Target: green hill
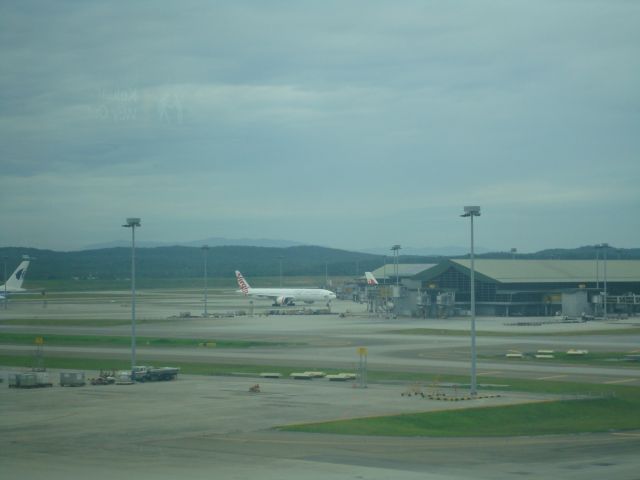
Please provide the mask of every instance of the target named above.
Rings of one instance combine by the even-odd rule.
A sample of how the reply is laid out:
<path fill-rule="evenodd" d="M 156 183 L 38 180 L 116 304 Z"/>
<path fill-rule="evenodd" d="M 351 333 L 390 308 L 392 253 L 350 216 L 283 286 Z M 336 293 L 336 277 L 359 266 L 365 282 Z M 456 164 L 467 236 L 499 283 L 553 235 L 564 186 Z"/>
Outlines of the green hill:
<path fill-rule="evenodd" d="M 210 248 L 208 255 L 208 275 L 213 278 L 233 278 L 235 269 L 242 271 L 247 277 L 279 276 L 281 259 L 284 276 L 324 276 L 326 267 L 330 276 L 350 276 L 377 268 L 383 264 L 385 256 L 314 246 L 297 246 L 284 248 L 240 246 L 219 246 Z M 68 252 L 12 247 L 0 248 L 0 258 L 6 258 L 8 275 L 12 272 L 24 254 L 35 258 L 30 267 L 29 280 L 61 280 L 94 278 L 104 280 L 128 279 L 130 275 L 130 249 L 123 247 Z M 203 251 L 198 247 L 174 246 L 170 247 L 136 248 L 136 269 L 138 278 L 172 279 L 177 278 L 194 278 L 203 276 Z M 518 254 L 517 259 L 595 259 L 596 252 L 593 245 L 574 249 L 552 249 L 530 254 Z M 608 251 L 608 259 L 640 259 L 640 249 L 617 249 L 612 247 Z M 399 256 L 399 263 L 438 263 L 443 257 Z M 495 252 L 477 255 L 478 258 L 512 258 L 509 252 Z M 387 262 L 391 263 L 392 259 L 388 255 Z"/>
<path fill-rule="evenodd" d="M 283 274 L 287 276 L 311 275 L 320 276 L 325 275 L 325 264 L 330 275 L 356 275 L 356 265 L 360 273 L 377 268 L 384 261 L 382 256 L 311 246 L 302 246 L 283 248 L 236 246 L 210 247 L 207 258 L 209 277 L 233 277 L 236 269 L 248 276 L 279 276 L 281 257 Z M 0 249 L 0 256 L 7 257 L 7 269 L 9 274 L 24 254 L 35 258 L 29 269 L 29 279 L 40 280 L 83 278 L 92 278 L 110 280 L 129 278 L 131 266 L 131 249 L 122 247 L 70 252 L 9 247 Z M 204 261 L 201 247 L 171 247 L 136 248 L 136 276 L 140 278 L 182 278 L 199 277 L 203 275 Z"/>

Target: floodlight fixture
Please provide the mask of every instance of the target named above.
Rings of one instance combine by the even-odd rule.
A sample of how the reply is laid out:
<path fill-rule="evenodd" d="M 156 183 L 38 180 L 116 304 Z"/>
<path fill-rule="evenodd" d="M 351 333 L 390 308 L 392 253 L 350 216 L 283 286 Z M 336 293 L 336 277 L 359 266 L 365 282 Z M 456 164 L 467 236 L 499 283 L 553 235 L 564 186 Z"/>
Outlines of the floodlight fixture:
<path fill-rule="evenodd" d="M 141 225 L 141 220 L 142 219 L 133 217 L 131 218 L 127 218 L 126 220 L 126 224 L 123 225 L 123 227 L 140 227 Z"/>
<path fill-rule="evenodd" d="M 464 206 L 464 212 L 461 216 L 461 217 L 480 216 L 480 206 Z"/>

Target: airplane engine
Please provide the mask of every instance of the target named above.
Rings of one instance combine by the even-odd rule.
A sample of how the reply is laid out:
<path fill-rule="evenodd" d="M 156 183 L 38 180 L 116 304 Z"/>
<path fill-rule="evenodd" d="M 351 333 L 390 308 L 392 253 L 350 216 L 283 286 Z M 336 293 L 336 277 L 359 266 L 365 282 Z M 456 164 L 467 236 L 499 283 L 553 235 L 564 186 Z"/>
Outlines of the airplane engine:
<path fill-rule="evenodd" d="M 278 306 L 282 306 L 290 304 L 290 303 L 287 297 L 283 296 L 279 296 L 281 297 L 277 297 L 274 302 L 274 305 Z"/>

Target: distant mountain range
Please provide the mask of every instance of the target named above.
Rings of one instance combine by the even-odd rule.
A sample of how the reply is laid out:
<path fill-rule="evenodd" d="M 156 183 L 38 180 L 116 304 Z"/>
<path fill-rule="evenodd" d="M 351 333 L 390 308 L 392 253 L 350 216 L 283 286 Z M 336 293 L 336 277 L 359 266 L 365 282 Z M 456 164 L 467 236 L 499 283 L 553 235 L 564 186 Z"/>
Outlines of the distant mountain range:
<path fill-rule="evenodd" d="M 246 238 L 232 239 L 221 237 L 211 237 L 202 240 L 182 242 L 178 241 L 174 242 L 142 241 L 137 241 L 136 245 L 142 247 L 169 247 L 173 246 L 196 247 L 201 247 L 207 244 L 209 247 L 228 246 L 249 246 L 258 247 L 281 248 L 304 245 L 302 242 L 272 239 L 250 239 Z M 107 248 L 126 247 L 130 246 L 130 241 L 124 240 L 113 241 L 88 245 L 79 250 L 95 250 Z"/>
<path fill-rule="evenodd" d="M 284 276 L 334 276 L 362 274 L 366 270 L 372 270 L 382 265 L 383 257 L 374 255 L 313 246 L 295 246 L 283 248 L 247 246 L 212 246 L 207 253 L 208 273 L 210 277 L 234 278 L 234 270 L 240 270 L 246 275 L 254 277 L 279 275 L 281 264 Z M 128 278 L 130 274 L 131 250 L 129 246 L 66 252 L 14 247 L 0 248 L 0 257 L 6 257 L 9 269 L 25 255 L 36 258 L 29 268 L 29 278 L 34 280 L 84 278 L 115 280 Z M 203 272 L 204 253 L 200 245 L 196 247 L 180 246 L 136 247 L 136 272 L 138 277 L 163 279 L 200 277 Z"/>
<path fill-rule="evenodd" d="M 399 251 L 400 255 L 412 256 L 447 257 L 467 255 L 469 252 L 469 247 L 452 246 L 436 247 L 403 247 Z M 374 247 L 358 250 L 364 253 L 389 256 L 393 254 L 390 247 Z M 478 254 L 487 253 L 493 250 L 482 247 L 474 247 L 474 251 Z"/>
<path fill-rule="evenodd" d="M 198 277 L 202 275 L 204 254 L 200 247 L 207 242 L 211 247 L 207 254 L 209 277 L 233 278 L 235 269 L 253 277 L 278 276 L 281 264 L 284 276 L 324 276 L 325 272 L 330 276 L 356 276 L 383 266 L 385 256 L 368 253 L 348 251 L 316 246 L 265 247 L 261 246 L 213 246 L 212 238 L 204 242 L 195 242 L 197 246 L 172 246 L 140 247 L 136 249 L 137 275 L 143 278 L 166 279 Z M 130 247 L 122 247 L 102 248 L 69 252 L 61 252 L 19 247 L 0 247 L 0 257 L 5 258 L 9 272 L 18 264 L 23 254 L 36 258 L 29 270 L 29 279 L 56 279 L 89 278 L 113 280 L 129 278 L 130 272 Z M 519 259 L 586 259 L 596 261 L 596 246 L 585 246 L 573 249 L 549 249 L 534 253 L 515 255 Z M 399 263 L 438 263 L 444 258 L 466 257 L 468 253 L 461 255 L 408 255 L 414 252 L 409 248 L 400 250 Z M 611 247 L 607 251 L 608 259 L 640 259 L 640 248 L 622 249 Z M 509 252 L 478 253 L 478 258 L 508 259 L 514 256 Z M 391 251 L 385 250 L 387 263 L 391 263 Z"/>
<path fill-rule="evenodd" d="M 203 240 L 181 242 L 137 241 L 136 245 L 140 247 L 168 247 L 172 246 L 199 247 L 206 245 L 210 247 L 227 246 L 245 246 L 275 248 L 285 248 L 297 246 L 310 246 L 302 242 L 278 239 L 263 239 L 211 237 Z M 465 255 L 469 253 L 469 247 L 453 246 L 445 246 L 441 247 L 402 247 L 399 253 L 406 256 L 427 256 L 444 257 Z M 130 240 L 119 240 L 88 245 L 80 250 L 95 250 L 107 248 L 130 247 Z M 352 251 L 375 255 L 391 255 L 390 247 L 371 247 L 367 248 L 357 248 Z M 479 254 L 495 251 L 481 246 L 474 249 Z"/>

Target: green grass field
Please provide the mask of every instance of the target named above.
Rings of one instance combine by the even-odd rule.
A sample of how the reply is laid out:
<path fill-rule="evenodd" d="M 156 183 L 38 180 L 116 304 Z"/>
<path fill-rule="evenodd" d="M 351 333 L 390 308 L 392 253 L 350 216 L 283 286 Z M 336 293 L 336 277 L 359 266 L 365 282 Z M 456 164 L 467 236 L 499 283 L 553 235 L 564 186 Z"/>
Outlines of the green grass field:
<path fill-rule="evenodd" d="M 623 398 L 602 398 L 598 399 L 570 400 L 484 408 L 469 408 L 461 410 L 433 412 L 358 419 L 280 427 L 280 430 L 306 432 L 357 435 L 396 436 L 422 436 L 445 437 L 543 435 L 611 431 L 619 431 L 640 429 L 640 415 L 638 411 L 640 400 Z"/>
<path fill-rule="evenodd" d="M 445 411 L 347 420 L 301 425 L 281 426 L 281 430 L 307 432 L 358 435 L 455 437 L 569 434 L 596 432 L 635 430 L 640 429 L 640 387 L 483 377 L 484 384 L 496 384 L 491 390 L 553 394 L 568 396 L 571 400 L 542 402 L 502 407 L 470 408 L 453 411 Z M 280 372 L 285 378 L 294 371 L 307 370 L 323 370 L 329 373 L 337 373 L 336 369 L 323 369 L 321 365 L 296 366 L 262 365 L 242 365 L 213 363 L 177 362 L 174 366 L 180 367 L 182 373 L 201 375 L 237 375 L 256 376 L 261 372 L 269 371 Z M 370 382 L 398 382 L 398 397 L 406 384 L 421 384 L 424 388 L 445 383 L 467 383 L 468 377 L 445 375 L 439 376 L 401 372 L 370 371 L 368 375 Z M 45 357 L 45 367 L 83 370 L 118 369 L 128 369 L 130 365 L 127 359 L 74 358 L 66 357 Z M 0 364 L 9 367 L 31 367 L 35 361 L 32 354 L 19 355 L 0 355 Z M 167 362 L 146 357 L 141 363 L 162 366 Z M 577 396 L 584 396 L 584 400 L 576 400 Z M 480 391 L 490 390 L 483 386 Z"/>
<path fill-rule="evenodd" d="M 36 336 L 44 339 L 44 345 L 61 346 L 73 345 L 78 346 L 129 346 L 132 339 L 128 336 L 82 335 L 68 335 L 48 334 L 40 335 L 17 333 L 0 333 L 0 344 L 23 345 L 35 345 Z M 232 340 L 221 340 L 201 338 L 197 339 L 191 338 L 169 338 L 137 337 L 137 345 L 155 347 L 184 347 L 234 348 L 269 347 L 278 347 L 291 346 L 295 344 L 258 341 Z"/>
<path fill-rule="evenodd" d="M 286 378 L 290 373 L 302 370 L 316 371 L 321 369 L 316 365 L 304 367 L 296 366 L 297 367 L 272 365 L 246 365 L 205 362 L 175 362 L 171 366 L 180 367 L 182 373 L 187 374 L 212 376 L 216 375 L 227 376 L 238 374 L 257 377 L 262 372 L 280 372 Z M 45 356 L 43 364 L 46 368 L 57 369 L 90 370 L 123 370 L 130 369 L 128 353 L 121 359 L 95 357 L 95 355 L 90 358 L 53 356 Z M 21 368 L 30 368 L 34 366 L 35 358 L 32 352 L 19 355 L 0 355 L 0 365 L 8 367 Z M 138 354 L 141 364 L 151 364 L 159 366 L 168 364 L 165 360 L 155 359 L 148 357 L 142 357 Z M 339 373 L 336 369 L 324 370 L 328 373 Z"/>
<path fill-rule="evenodd" d="M 605 335 L 631 335 L 640 333 L 640 327 L 628 327 L 630 328 L 612 329 L 599 329 L 579 331 L 570 331 L 548 332 L 544 333 L 527 331 L 478 331 L 476 336 L 485 337 L 545 336 L 547 337 L 551 336 L 555 337 L 560 336 L 582 336 Z M 470 336 L 469 330 L 446 329 L 426 328 L 414 328 L 412 329 L 388 330 L 380 332 L 388 334 L 411 335 L 442 336 Z"/>
<path fill-rule="evenodd" d="M 108 326 L 131 325 L 131 319 L 70 319 L 32 318 L 30 319 L 2 319 L 2 325 L 37 326 L 49 327 L 58 326 L 106 327 Z M 165 319 L 137 319 L 136 322 L 138 325 L 142 324 L 161 323 L 171 320 Z"/>
<path fill-rule="evenodd" d="M 519 436 L 636 430 L 640 429 L 640 387 L 499 378 L 483 377 L 483 382 L 490 384 L 508 383 L 507 387 L 484 387 L 483 391 L 492 390 L 553 394 L 567 396 L 568 400 L 549 401 L 507 406 L 479 408 L 467 408 L 459 410 L 375 417 L 296 425 L 280 426 L 280 430 L 289 431 L 354 435 L 451 437 Z M 440 376 L 438 382 L 464 382 L 469 379 L 453 376 Z M 431 384 L 438 383 L 433 379 Z"/>
<path fill-rule="evenodd" d="M 613 366 L 634 369 L 640 368 L 640 362 L 636 361 L 629 361 L 625 356 L 631 353 L 627 351 L 617 352 L 590 352 L 585 355 L 571 355 L 564 352 L 557 352 L 553 353 L 553 358 L 549 358 L 539 359 L 535 358 L 535 351 L 531 352 L 523 352 L 524 358 L 507 358 L 504 354 L 498 355 L 481 355 L 477 358 L 489 359 L 493 361 L 520 362 L 530 362 L 550 364 L 569 364 L 599 366 Z"/>

